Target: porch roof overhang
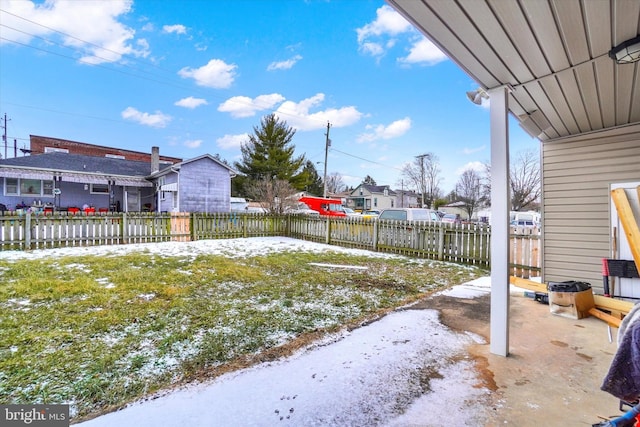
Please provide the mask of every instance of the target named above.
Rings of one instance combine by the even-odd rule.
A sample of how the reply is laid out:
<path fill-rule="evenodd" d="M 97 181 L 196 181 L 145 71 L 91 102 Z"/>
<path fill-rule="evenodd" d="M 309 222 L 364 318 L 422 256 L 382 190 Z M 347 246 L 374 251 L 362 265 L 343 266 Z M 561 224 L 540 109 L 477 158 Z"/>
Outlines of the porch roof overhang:
<path fill-rule="evenodd" d="M 111 175 L 96 173 L 78 173 L 70 171 L 62 171 L 46 170 L 24 167 L 11 167 L 2 165 L 0 168 L 0 176 L 12 178 L 51 180 L 56 179 L 63 182 L 68 182 L 94 184 L 107 184 L 110 182 L 115 185 L 121 186 L 142 187 L 154 187 L 153 183 L 148 181 L 142 177 L 136 177 Z"/>
<path fill-rule="evenodd" d="M 590 1 L 572 0 L 529 0 L 513 1 L 491 0 L 455 1 L 429 0 L 386 0 L 389 4 L 408 20 L 486 91 L 503 86 L 508 87 L 508 110 L 529 134 L 543 142 L 623 126 L 640 122 L 640 62 L 629 64 L 617 64 L 609 56 L 609 51 L 617 45 L 638 35 L 640 28 L 640 2 L 619 0 Z"/>

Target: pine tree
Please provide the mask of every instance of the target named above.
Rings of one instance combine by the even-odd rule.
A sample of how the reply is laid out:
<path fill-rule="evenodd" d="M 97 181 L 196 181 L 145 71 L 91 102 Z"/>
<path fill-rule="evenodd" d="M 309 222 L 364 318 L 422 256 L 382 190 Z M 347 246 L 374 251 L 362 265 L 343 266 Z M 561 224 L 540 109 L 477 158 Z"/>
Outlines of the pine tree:
<path fill-rule="evenodd" d="M 307 177 L 302 168 L 306 160 L 304 155 L 294 157 L 295 146 L 291 143 L 296 131 L 287 125 L 285 121 L 281 121 L 273 113 L 262 118 L 260 126 L 253 126 L 254 134 L 249 136 L 249 141 L 241 146 L 242 161 L 234 163 L 235 169 L 242 175 L 234 178 L 234 189 L 236 194 L 247 194 L 246 188 L 258 181 L 269 179 L 288 181 L 296 190 L 303 190 L 307 182 Z"/>
<path fill-rule="evenodd" d="M 308 159 L 305 164 L 303 169 L 303 173 L 305 177 L 306 182 L 304 190 L 308 193 L 312 195 L 318 196 L 322 196 L 324 191 L 324 184 L 322 179 L 319 175 L 317 170 L 313 162 Z"/>

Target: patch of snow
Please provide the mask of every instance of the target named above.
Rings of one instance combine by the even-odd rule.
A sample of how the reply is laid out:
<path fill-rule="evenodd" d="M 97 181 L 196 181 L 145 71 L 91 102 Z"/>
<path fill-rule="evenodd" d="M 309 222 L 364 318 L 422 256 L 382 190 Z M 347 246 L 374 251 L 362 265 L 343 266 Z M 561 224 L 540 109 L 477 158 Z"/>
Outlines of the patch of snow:
<path fill-rule="evenodd" d="M 482 425 L 485 408 L 482 403 L 490 391 L 479 386 L 470 360 L 456 361 L 472 341 L 469 336 L 451 331 L 439 323 L 437 312 L 432 310 L 404 310 L 390 314 L 378 321 L 343 335 L 331 344 L 311 347 L 288 358 L 227 374 L 209 382 L 189 386 L 160 397 L 131 405 L 124 409 L 80 424 L 89 427 L 118 425 L 122 426 L 149 427 L 158 425 L 177 426 L 188 425 L 193 427 L 214 425 L 237 426 L 266 426 L 277 425 L 316 426 L 333 425 L 350 426 L 379 425 L 384 422 L 387 426 L 428 425 L 442 425 L 471 426 Z"/>
<path fill-rule="evenodd" d="M 362 270 L 366 270 L 369 268 L 366 266 L 342 265 L 336 264 L 318 263 L 312 262 L 308 264 L 310 265 L 329 268 L 342 269 L 351 269 Z"/>
<path fill-rule="evenodd" d="M 453 287 L 437 293 L 434 295 L 444 295 L 457 298 L 475 298 L 491 292 L 491 284 L 490 277 L 483 277 L 468 282 L 464 284 Z"/>

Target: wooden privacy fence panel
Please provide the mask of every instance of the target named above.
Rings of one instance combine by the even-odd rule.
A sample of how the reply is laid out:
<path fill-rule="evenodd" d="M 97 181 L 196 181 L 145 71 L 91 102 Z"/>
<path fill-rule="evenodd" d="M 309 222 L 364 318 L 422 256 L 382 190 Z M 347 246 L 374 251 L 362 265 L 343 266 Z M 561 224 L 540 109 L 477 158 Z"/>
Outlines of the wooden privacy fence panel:
<path fill-rule="evenodd" d="M 170 221 L 170 233 L 172 241 L 191 241 L 190 213 L 172 213 Z"/>
<path fill-rule="evenodd" d="M 26 218 L 24 216 L 10 215 L 8 216 L 0 216 L 0 248 L 3 250 L 18 250 L 25 249 L 24 246 L 25 237 L 24 235 Z"/>
<path fill-rule="evenodd" d="M 121 218 L 104 216 L 97 217 L 65 215 L 56 217 L 52 216 L 33 216 L 25 215 L 25 232 L 28 236 L 25 242 L 25 248 L 37 249 L 61 247 L 107 245 L 120 244 L 122 240 Z"/>
<path fill-rule="evenodd" d="M 377 221 L 377 250 L 446 261 L 476 265 L 488 268 L 490 260 L 490 232 L 488 226 L 473 224 L 445 224 L 433 222 L 383 221 Z"/>
<path fill-rule="evenodd" d="M 122 214 L 123 232 L 123 239 L 125 243 L 140 243 L 163 242 L 172 240 L 171 229 L 171 216 L 167 213 L 157 213 L 135 212 Z"/>
<path fill-rule="evenodd" d="M 76 214 L 59 214 L 47 215 L 28 213 L 21 215 L 12 214 L 0 216 L 0 250 L 24 250 L 71 246 L 114 245 L 118 244 L 273 236 L 283 236 L 337 245 L 473 265 L 488 268 L 490 264 L 490 227 L 477 224 L 445 224 L 434 222 L 421 222 L 370 220 L 355 217 L 339 218 L 292 215 L 229 213 L 133 213 Z M 541 270 L 539 229 L 513 229 L 510 238 L 510 257 L 511 275 L 526 278 L 539 275 Z"/>
<path fill-rule="evenodd" d="M 284 235 L 286 228 L 286 216 L 276 215 L 269 215 L 258 213 L 214 213 L 210 214 L 198 213 L 192 213 L 191 216 L 192 227 L 191 236 L 193 240 L 254 237 L 267 236 Z"/>
<path fill-rule="evenodd" d="M 327 233 L 329 221 L 325 218 L 317 217 L 312 217 L 301 214 L 296 214 L 294 215 L 289 215 L 287 224 L 286 235 L 289 237 L 323 243 L 327 240 Z"/>
<path fill-rule="evenodd" d="M 375 222 L 369 221 L 364 221 L 360 218 L 345 217 L 347 218 L 336 218 L 325 222 L 329 223 L 329 234 L 328 239 L 331 243 L 346 247 L 374 250 L 375 246 L 374 237 L 374 232 Z"/>
<path fill-rule="evenodd" d="M 510 275 L 523 278 L 535 277 L 540 276 L 541 270 L 540 231 L 538 228 L 534 228 L 512 227 L 510 235 Z"/>

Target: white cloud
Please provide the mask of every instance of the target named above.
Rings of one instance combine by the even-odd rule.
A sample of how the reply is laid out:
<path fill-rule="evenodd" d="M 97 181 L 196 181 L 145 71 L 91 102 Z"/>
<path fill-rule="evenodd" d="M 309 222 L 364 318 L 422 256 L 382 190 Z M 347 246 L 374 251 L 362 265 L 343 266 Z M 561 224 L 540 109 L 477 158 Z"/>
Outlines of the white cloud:
<path fill-rule="evenodd" d="M 397 35 L 412 30 L 411 24 L 391 7 L 387 5 L 384 5 L 376 10 L 376 20 L 371 23 L 367 24 L 363 27 L 356 30 L 358 37 L 358 42 L 361 43 L 367 39 L 374 36 L 391 35 Z"/>
<path fill-rule="evenodd" d="M 218 89 L 230 87 L 234 80 L 235 76 L 235 71 L 237 67 L 235 64 L 227 64 L 223 61 L 218 59 L 212 59 L 205 65 L 199 68 L 184 67 L 177 73 L 184 78 L 193 78 L 197 85 Z"/>
<path fill-rule="evenodd" d="M 189 96 L 191 97 L 184 98 L 176 102 L 175 103 L 174 105 L 192 109 L 194 109 L 202 105 L 208 105 L 208 102 L 204 99 L 200 98 L 196 98 Z"/>
<path fill-rule="evenodd" d="M 0 37 L 23 43 L 29 43 L 33 41 L 34 36 L 55 40 L 61 40 L 62 44 L 77 50 L 80 54 L 80 62 L 92 64 L 120 61 L 123 56 L 132 55 L 138 57 L 147 57 L 150 53 L 147 42 L 142 39 L 135 40 L 135 30 L 117 20 L 131 11 L 132 0 L 90 1 L 58 1 L 52 0 L 44 2 L 21 1 L 3 2 L 2 6 L 8 13 L 4 13 L 2 17 L 3 25 L 0 29 Z M 15 15 L 25 18 L 19 20 Z M 16 28 L 20 31 L 13 30 L 8 27 Z"/>
<path fill-rule="evenodd" d="M 381 44 L 372 42 L 366 42 L 361 44 L 360 49 L 363 52 L 372 56 L 376 57 L 381 56 L 385 53 L 385 49 Z"/>
<path fill-rule="evenodd" d="M 226 134 L 220 138 L 216 141 L 219 148 L 224 149 L 235 149 L 240 148 L 242 144 L 249 140 L 249 135 L 246 133 L 238 135 L 230 135 Z"/>
<path fill-rule="evenodd" d="M 484 173 L 485 169 L 485 167 L 483 163 L 478 161 L 474 161 L 466 164 L 456 170 L 456 175 L 461 176 L 464 172 L 465 171 L 471 169 L 476 171 L 477 172 Z"/>
<path fill-rule="evenodd" d="M 267 70 L 268 71 L 280 70 L 291 69 L 296 63 L 302 59 L 302 55 L 295 55 L 295 56 L 287 60 L 279 62 L 273 62 L 268 65 Z"/>
<path fill-rule="evenodd" d="M 183 145 L 189 148 L 197 148 L 201 146 L 203 141 L 201 140 L 188 140 L 184 142 Z"/>
<path fill-rule="evenodd" d="M 363 53 L 379 59 L 389 50 L 398 44 L 398 38 L 405 40 L 411 44 L 408 55 L 398 59 L 398 62 L 407 65 L 416 64 L 433 65 L 448 58 L 432 43 L 427 39 L 419 34 L 408 21 L 387 4 L 376 10 L 376 20 L 356 30 L 359 50 Z"/>
<path fill-rule="evenodd" d="M 243 96 L 236 96 L 228 99 L 218 107 L 218 111 L 230 113 L 232 117 L 237 118 L 250 117 L 255 115 L 257 111 L 271 110 L 279 103 L 285 100 L 283 96 L 274 92 L 273 94 L 261 95 L 253 99 Z"/>
<path fill-rule="evenodd" d="M 447 56 L 429 40 L 423 37 L 412 46 L 409 53 L 406 57 L 397 59 L 399 62 L 407 64 L 418 64 L 433 65 L 448 59 Z"/>
<path fill-rule="evenodd" d="M 187 33 L 187 29 L 184 25 L 178 24 L 174 24 L 176 25 L 164 25 L 163 28 L 163 32 L 168 33 L 182 34 L 186 34 Z"/>
<path fill-rule="evenodd" d="M 359 135 L 356 142 L 370 142 L 382 139 L 392 139 L 404 135 L 411 127 L 411 119 L 407 116 L 406 118 L 395 121 L 387 126 L 381 125 L 367 125 L 366 128 L 369 132 Z"/>
<path fill-rule="evenodd" d="M 376 20 L 356 30 L 359 49 L 363 53 L 380 59 L 395 43 L 393 38 L 403 33 L 409 32 L 414 33 L 415 31 L 409 22 L 388 5 L 385 5 L 376 10 Z"/>
<path fill-rule="evenodd" d="M 172 120 L 171 116 L 162 113 L 157 111 L 153 114 L 138 111 L 138 110 L 132 107 L 128 107 L 120 114 L 124 119 L 136 122 L 140 124 L 152 127 L 159 128 L 164 128 Z"/>
<path fill-rule="evenodd" d="M 304 131 L 320 129 L 326 127 L 328 122 L 334 127 L 345 127 L 358 122 L 363 115 L 356 107 L 352 106 L 337 108 L 331 108 L 312 113 L 309 111 L 324 101 L 324 94 L 319 93 L 314 96 L 303 100 L 298 103 L 291 101 L 287 101 L 283 102 L 275 113 L 290 126 L 298 130 Z"/>
<path fill-rule="evenodd" d="M 141 29 L 143 31 L 147 32 L 151 32 L 155 31 L 155 27 L 153 23 L 149 22 L 146 22 Z"/>
<path fill-rule="evenodd" d="M 474 148 L 464 148 L 463 150 L 463 154 L 467 155 L 469 154 L 473 154 L 479 152 L 484 151 L 486 147 L 487 146 L 483 145 L 482 146 Z"/>

